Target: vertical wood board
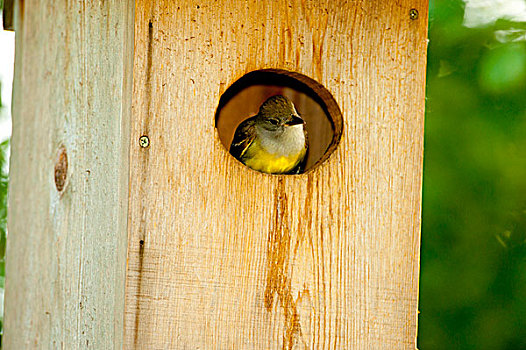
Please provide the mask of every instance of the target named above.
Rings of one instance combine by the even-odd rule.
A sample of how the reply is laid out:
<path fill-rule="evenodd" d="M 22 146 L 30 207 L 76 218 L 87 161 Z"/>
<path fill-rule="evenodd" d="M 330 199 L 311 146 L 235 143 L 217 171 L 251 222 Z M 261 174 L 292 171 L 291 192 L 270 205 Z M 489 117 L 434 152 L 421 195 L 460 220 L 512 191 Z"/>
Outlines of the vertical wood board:
<path fill-rule="evenodd" d="M 162 349 L 166 348 L 189 349 L 408 349 L 416 347 L 425 71 L 428 3 L 422 0 L 358 1 L 200 1 L 136 0 L 135 45 L 130 168 L 129 239 L 125 323 L 125 344 L 127 348 Z M 343 112 L 344 128 L 340 145 L 326 162 L 306 174 L 295 176 L 266 175 L 248 169 L 231 157 L 221 144 L 214 125 L 214 114 L 222 92 L 247 72 L 270 67 L 303 73 L 323 84 L 331 92 Z M 149 135 L 150 147 L 140 149 L 138 142 L 140 135 Z M 410 20 L 409 11 L 416 7 L 420 18 Z"/>
<path fill-rule="evenodd" d="M 13 107 L 13 131 L 11 151 L 4 337 L 3 348 L 8 349 L 108 349 L 122 347 L 127 229 L 129 162 L 129 141 L 133 47 L 133 1 L 110 1 L 102 2 L 57 0 L 49 1 L 15 2 L 16 47 Z"/>

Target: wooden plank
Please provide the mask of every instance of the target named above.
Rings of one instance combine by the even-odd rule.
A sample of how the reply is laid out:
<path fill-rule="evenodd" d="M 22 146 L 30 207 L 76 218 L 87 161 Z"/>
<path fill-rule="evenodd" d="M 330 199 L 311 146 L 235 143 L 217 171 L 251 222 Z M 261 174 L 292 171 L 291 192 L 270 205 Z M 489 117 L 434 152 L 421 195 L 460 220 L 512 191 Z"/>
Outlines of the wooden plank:
<path fill-rule="evenodd" d="M 105 349 L 122 348 L 127 229 L 129 127 L 131 108 L 131 74 L 133 54 L 133 1 L 40 1 L 31 1 L 31 6 L 15 9 L 16 23 L 16 50 L 13 106 L 13 132 L 11 154 L 5 319 L 5 349 Z"/>
<path fill-rule="evenodd" d="M 410 349 L 416 347 L 425 71 L 426 64 L 427 0 L 353 1 L 202 1 L 136 0 L 134 92 L 132 105 L 130 222 L 125 321 L 125 344 L 126 348 L 165 349 Z M 320 82 L 333 94 L 343 113 L 344 127 L 341 143 L 329 160 L 309 173 L 297 176 L 272 176 L 251 171 L 232 158 L 222 146 L 214 126 L 214 114 L 222 91 L 247 72 L 265 68 L 278 68 L 300 72 Z M 149 148 L 140 148 L 136 140 L 145 133 L 151 140 Z M 408 16 L 411 7 L 419 10 L 419 17 L 413 20 Z"/>

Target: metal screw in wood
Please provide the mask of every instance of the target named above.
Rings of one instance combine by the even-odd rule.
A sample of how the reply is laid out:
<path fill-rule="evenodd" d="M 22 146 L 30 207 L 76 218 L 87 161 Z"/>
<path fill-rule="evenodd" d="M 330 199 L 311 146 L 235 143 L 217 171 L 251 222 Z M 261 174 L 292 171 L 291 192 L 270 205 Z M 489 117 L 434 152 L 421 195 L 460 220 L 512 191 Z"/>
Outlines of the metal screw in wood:
<path fill-rule="evenodd" d="M 418 19 L 419 15 L 419 14 L 418 10 L 414 9 L 411 9 L 409 12 L 409 16 L 411 20 L 415 20 Z"/>
<path fill-rule="evenodd" d="M 147 148 L 149 146 L 150 142 L 148 136 L 144 135 L 140 137 L 139 142 L 140 147 L 145 148 Z"/>

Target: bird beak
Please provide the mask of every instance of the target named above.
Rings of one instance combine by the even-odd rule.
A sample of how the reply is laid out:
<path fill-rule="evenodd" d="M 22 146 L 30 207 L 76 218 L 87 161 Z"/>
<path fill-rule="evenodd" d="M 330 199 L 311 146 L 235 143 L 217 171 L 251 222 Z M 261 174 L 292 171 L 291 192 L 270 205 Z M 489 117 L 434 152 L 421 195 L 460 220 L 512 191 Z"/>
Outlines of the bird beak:
<path fill-rule="evenodd" d="M 287 123 L 286 121 L 286 125 L 290 126 L 297 125 L 305 123 L 304 122 L 302 118 L 296 115 L 293 115 L 291 121 L 290 119 Z"/>

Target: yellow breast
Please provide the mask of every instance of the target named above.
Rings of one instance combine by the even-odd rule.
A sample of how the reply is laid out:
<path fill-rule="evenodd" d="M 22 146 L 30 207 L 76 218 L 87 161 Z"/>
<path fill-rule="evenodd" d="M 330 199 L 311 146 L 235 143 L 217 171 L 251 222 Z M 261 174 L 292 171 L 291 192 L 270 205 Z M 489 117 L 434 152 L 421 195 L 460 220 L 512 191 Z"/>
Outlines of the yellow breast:
<path fill-rule="evenodd" d="M 287 173 L 294 169 L 303 159 L 306 153 L 305 148 L 296 154 L 292 154 L 287 156 L 282 156 L 274 154 L 268 153 L 265 149 L 260 146 L 259 142 L 254 141 L 245 152 L 241 158 L 243 163 L 253 169 L 261 172 L 279 174 Z"/>

